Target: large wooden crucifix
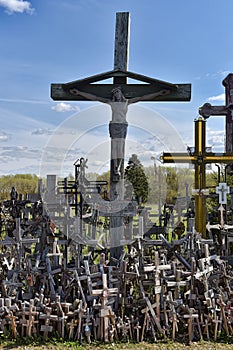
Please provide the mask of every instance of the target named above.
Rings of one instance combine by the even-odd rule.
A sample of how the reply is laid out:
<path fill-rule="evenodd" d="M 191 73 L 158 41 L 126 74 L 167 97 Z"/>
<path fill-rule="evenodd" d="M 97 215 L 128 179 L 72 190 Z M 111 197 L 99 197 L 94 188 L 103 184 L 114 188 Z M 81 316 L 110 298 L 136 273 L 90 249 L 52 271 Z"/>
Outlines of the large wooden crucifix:
<path fill-rule="evenodd" d="M 195 228 L 198 233 L 202 234 L 203 237 L 206 238 L 206 194 L 206 164 L 211 163 L 227 163 L 225 164 L 233 163 L 233 153 L 222 153 L 206 152 L 206 122 L 201 116 L 195 120 L 195 145 L 194 152 L 190 151 L 186 153 L 163 153 L 160 158 L 164 163 L 191 163 L 195 165 L 195 192 L 194 190 L 195 198 Z"/>
<path fill-rule="evenodd" d="M 129 24 L 130 20 L 128 12 L 116 13 L 115 47 L 114 54 L 114 69 L 110 71 L 93 76 L 63 84 L 51 84 L 51 96 L 53 100 L 82 101 L 89 100 L 102 102 L 107 104 L 111 107 L 112 113 L 112 119 L 109 124 L 109 129 L 111 141 L 110 180 L 110 201 L 122 201 L 123 197 L 124 162 L 125 154 L 125 142 L 128 124 L 126 118 L 128 106 L 133 103 L 141 101 L 189 101 L 191 97 L 191 84 L 173 84 L 128 71 Z M 111 255 L 115 258 L 119 258 L 122 249 L 120 242 L 123 238 L 123 220 L 122 215 L 111 215 L 110 232 L 110 237 Z M 112 84 L 100 84 L 99 82 L 110 78 L 114 79 Z M 140 83 L 127 84 L 128 78 Z"/>

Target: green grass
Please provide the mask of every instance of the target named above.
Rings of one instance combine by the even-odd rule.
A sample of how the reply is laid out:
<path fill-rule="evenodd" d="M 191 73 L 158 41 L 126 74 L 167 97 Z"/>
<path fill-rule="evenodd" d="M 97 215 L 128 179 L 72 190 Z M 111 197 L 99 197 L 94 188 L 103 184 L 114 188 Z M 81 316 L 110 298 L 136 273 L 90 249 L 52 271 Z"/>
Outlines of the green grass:
<path fill-rule="evenodd" d="M 178 342 L 167 342 L 149 343 L 145 342 L 137 343 L 119 342 L 110 344 L 106 344 L 99 342 L 94 342 L 90 344 L 75 342 L 68 341 L 64 342 L 61 338 L 60 340 L 52 339 L 48 341 L 42 339 L 26 338 L 14 340 L 4 339 L 0 339 L 0 349 L 7 349 L 30 350 L 37 350 L 41 349 L 56 350 L 64 349 L 91 350 L 97 349 L 120 350 L 131 350 L 135 349 L 148 350 L 203 350 L 229 350 L 233 348 L 233 339 L 224 340 L 224 342 L 213 342 L 201 341 L 196 343 L 192 343 L 189 345 Z"/>

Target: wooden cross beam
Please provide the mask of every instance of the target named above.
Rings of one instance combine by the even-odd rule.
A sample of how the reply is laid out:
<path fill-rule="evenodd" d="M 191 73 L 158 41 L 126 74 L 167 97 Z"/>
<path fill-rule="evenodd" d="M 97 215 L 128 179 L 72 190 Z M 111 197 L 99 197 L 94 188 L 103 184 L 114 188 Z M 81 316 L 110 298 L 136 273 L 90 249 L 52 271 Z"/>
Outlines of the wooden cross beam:
<path fill-rule="evenodd" d="M 222 153 L 206 152 L 206 121 L 201 117 L 197 118 L 195 121 L 195 148 L 194 152 L 180 153 L 164 153 L 160 158 L 163 163 L 191 163 L 195 165 L 195 212 L 195 227 L 196 231 L 200 233 L 206 239 L 206 200 L 205 196 L 206 192 L 206 164 L 211 163 L 233 163 L 233 153 Z"/>
<path fill-rule="evenodd" d="M 120 86 L 126 99 L 138 98 L 143 96 L 143 101 L 190 101 L 191 95 L 191 84 L 178 84 L 170 83 L 152 78 L 139 74 L 128 71 L 129 41 L 129 33 L 130 17 L 128 12 L 121 12 L 116 14 L 115 42 L 114 55 L 114 69 L 109 71 L 85 78 L 66 83 L 55 83 L 51 84 L 51 98 L 54 100 L 62 100 L 81 101 L 90 100 L 90 96 L 81 94 L 76 94 L 72 93 L 72 89 L 77 89 L 88 94 L 94 95 L 98 98 L 103 99 L 111 99 L 113 90 Z M 165 89 L 169 90 L 171 92 L 167 95 L 155 96 L 150 95 Z M 113 84 L 102 84 L 98 83 L 110 78 L 113 78 Z M 138 84 L 127 84 L 127 79 L 129 78 L 140 83 Z"/>
<path fill-rule="evenodd" d="M 124 71 L 120 69 L 117 69 L 85 78 L 66 83 L 51 83 L 51 98 L 56 101 L 89 101 L 88 97 L 85 97 L 81 95 L 75 95 L 69 90 L 75 89 L 79 89 L 88 93 L 98 96 L 102 98 L 111 99 L 113 89 L 120 86 L 126 98 L 129 99 L 151 94 L 166 89 L 172 90 L 169 94 L 152 98 L 148 96 L 142 100 L 146 102 L 161 101 L 165 102 L 182 101 L 190 101 L 191 95 L 191 84 L 184 84 L 170 83 L 152 78 L 139 74 L 128 71 Z M 113 81 L 123 81 L 129 78 L 136 82 L 128 84 L 126 83 L 101 84 L 100 82 L 113 77 Z"/>
<path fill-rule="evenodd" d="M 128 12 L 116 13 L 115 45 L 114 52 L 114 70 L 106 72 L 85 78 L 67 83 L 59 84 L 51 84 L 51 97 L 55 100 L 71 100 L 82 101 L 89 100 L 91 96 L 79 94 L 74 95 L 72 92 L 73 89 L 77 89 L 89 94 L 97 96 L 103 99 L 112 99 L 112 90 L 120 86 L 126 99 L 138 98 L 139 96 L 143 96 L 143 101 L 189 101 L 191 97 L 191 84 L 174 84 L 152 78 L 139 74 L 128 71 L 129 41 L 129 34 L 130 18 Z M 165 89 L 170 91 L 169 95 L 166 95 L 154 97 L 150 95 Z M 100 84 L 99 82 L 111 78 L 113 79 L 113 84 Z M 139 84 L 127 84 L 127 78 L 140 82 Z M 98 85 L 94 84 L 98 82 Z"/>

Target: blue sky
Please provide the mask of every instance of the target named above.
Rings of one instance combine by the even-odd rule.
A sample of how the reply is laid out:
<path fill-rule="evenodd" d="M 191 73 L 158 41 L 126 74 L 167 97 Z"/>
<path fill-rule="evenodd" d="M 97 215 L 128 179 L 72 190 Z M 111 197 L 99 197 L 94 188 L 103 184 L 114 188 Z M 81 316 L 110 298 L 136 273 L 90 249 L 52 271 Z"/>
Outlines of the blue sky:
<path fill-rule="evenodd" d="M 233 71 L 233 47 L 232 22 L 233 2 L 229 0 L 198 0 L 194 1 L 180 0 L 115 0 L 0 0 L 0 141 L 0 175 L 19 173 L 30 173 L 41 174 L 55 172 L 62 174 L 72 171 L 75 160 L 86 155 L 90 161 L 90 170 L 104 171 L 109 165 L 109 147 L 108 124 L 111 118 L 109 111 L 106 107 L 94 102 L 54 102 L 50 97 L 50 83 L 64 83 L 108 71 L 113 69 L 113 61 L 116 12 L 130 12 L 131 21 L 130 34 L 129 71 L 134 72 L 172 83 L 192 83 L 192 95 L 191 102 L 163 103 L 142 103 L 132 107 L 128 117 L 129 125 L 127 151 L 127 156 L 136 152 L 145 165 L 151 164 L 151 156 L 157 155 L 164 150 L 170 150 L 175 142 L 177 151 L 183 146 L 193 146 L 193 121 L 198 115 L 198 108 L 206 102 L 210 102 L 214 105 L 223 105 L 225 101 L 222 80 Z M 224 134 L 224 117 L 211 117 L 207 122 L 207 143 L 216 150 L 223 150 Z M 174 141 L 170 141 L 174 131 Z"/>

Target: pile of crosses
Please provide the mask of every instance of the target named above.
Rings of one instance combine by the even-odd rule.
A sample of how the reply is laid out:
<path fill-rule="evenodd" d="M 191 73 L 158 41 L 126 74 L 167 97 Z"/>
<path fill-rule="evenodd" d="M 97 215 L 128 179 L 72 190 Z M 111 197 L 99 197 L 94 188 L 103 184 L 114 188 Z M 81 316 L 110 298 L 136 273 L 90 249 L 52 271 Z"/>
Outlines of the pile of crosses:
<path fill-rule="evenodd" d="M 62 232 L 56 232 L 54 223 L 45 212 L 41 201 L 18 200 L 12 193 L 11 200 L 3 202 L 1 207 L 0 296 L 0 333 L 14 337 L 42 337 L 47 338 L 51 336 L 76 341 L 99 341 L 110 342 L 121 340 L 141 342 L 141 341 L 178 340 L 188 339 L 190 342 L 204 338 L 217 340 L 221 335 L 233 335 L 233 273 L 231 256 L 216 255 L 218 241 L 211 239 L 204 239 L 194 230 L 169 243 L 162 233 L 157 239 L 138 236 L 126 245 L 120 259 L 116 261 L 108 255 L 110 251 L 98 249 L 85 250 L 84 243 L 76 242 L 71 238 L 67 238 Z"/>

